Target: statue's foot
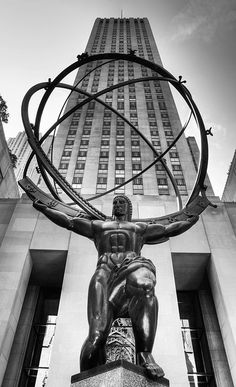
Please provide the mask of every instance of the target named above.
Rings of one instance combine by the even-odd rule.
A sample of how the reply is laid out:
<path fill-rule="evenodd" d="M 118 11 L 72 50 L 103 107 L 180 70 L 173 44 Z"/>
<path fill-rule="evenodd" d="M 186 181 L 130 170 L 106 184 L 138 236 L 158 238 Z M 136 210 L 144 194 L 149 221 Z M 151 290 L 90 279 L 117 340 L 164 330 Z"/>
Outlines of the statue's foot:
<path fill-rule="evenodd" d="M 149 352 L 139 352 L 137 355 L 137 363 L 144 368 L 145 368 L 147 374 L 151 379 L 156 380 L 164 376 L 164 372 L 162 368 L 156 363 L 151 353 Z"/>

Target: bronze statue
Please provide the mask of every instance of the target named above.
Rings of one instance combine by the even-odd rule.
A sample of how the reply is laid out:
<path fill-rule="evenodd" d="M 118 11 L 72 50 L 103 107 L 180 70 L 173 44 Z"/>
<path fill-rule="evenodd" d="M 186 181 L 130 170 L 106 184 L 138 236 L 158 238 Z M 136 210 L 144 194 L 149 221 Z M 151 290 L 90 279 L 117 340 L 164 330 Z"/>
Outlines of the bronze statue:
<path fill-rule="evenodd" d="M 155 223 L 131 222 L 132 208 L 130 200 L 125 196 L 116 196 L 113 201 L 113 218 L 105 221 L 99 220 L 92 220 L 81 216 L 72 218 L 37 201 L 34 202 L 34 207 L 45 215 L 56 224 L 88 238 L 94 241 L 98 254 L 98 261 L 96 270 L 90 282 L 88 297 L 88 310 L 89 334 L 82 348 L 80 360 L 81 371 L 106 363 L 105 350 L 105 344 L 113 321 L 118 317 L 131 317 L 135 340 L 137 359 L 137 364 L 145 368 L 149 376 L 154 380 L 165 375 L 162 368 L 157 365 L 151 353 L 156 332 L 158 312 L 158 302 L 154 292 L 156 282 L 155 267 L 151 261 L 141 256 L 141 249 L 144 244 L 157 244 L 166 241 L 171 237 L 181 234 L 191 227 L 198 220 L 198 216 L 192 216 L 186 221 L 177 221 L 167 226 Z"/>

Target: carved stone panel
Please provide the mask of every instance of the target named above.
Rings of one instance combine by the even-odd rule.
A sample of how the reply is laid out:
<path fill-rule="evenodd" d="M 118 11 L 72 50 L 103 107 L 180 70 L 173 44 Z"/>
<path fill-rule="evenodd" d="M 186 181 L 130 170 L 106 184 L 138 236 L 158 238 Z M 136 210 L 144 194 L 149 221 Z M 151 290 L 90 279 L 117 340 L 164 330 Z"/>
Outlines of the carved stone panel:
<path fill-rule="evenodd" d="M 128 318 L 119 318 L 114 321 L 109 334 L 106 345 L 106 349 L 107 363 L 112 362 L 118 360 L 125 360 L 131 363 L 136 364 L 135 342 L 133 332 L 131 320 Z"/>

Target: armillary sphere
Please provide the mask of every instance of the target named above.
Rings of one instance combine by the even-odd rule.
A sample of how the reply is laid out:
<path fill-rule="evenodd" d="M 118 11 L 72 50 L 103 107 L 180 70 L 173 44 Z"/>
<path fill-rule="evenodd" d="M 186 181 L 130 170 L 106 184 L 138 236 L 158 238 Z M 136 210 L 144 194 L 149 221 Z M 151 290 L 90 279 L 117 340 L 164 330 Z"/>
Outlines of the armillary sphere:
<path fill-rule="evenodd" d="M 178 202 L 178 211 L 162 217 L 147 219 L 139 219 L 139 221 L 152 222 L 167 224 L 174 221 L 186 219 L 194 215 L 199 215 L 208 205 L 212 205 L 206 197 L 204 182 L 207 170 L 208 158 L 208 148 L 207 135 L 210 130 L 206 131 L 201 115 L 188 90 L 183 84 L 181 77 L 177 80 L 174 76 L 161 66 L 136 56 L 133 50 L 129 54 L 111 53 L 92 55 L 85 53 L 77 57 L 77 61 L 61 72 L 54 80 L 37 84 L 26 93 L 22 103 L 22 119 L 32 152 L 27 162 L 24 172 L 24 178 L 18 183 L 32 200 L 38 200 L 47 205 L 65 213 L 70 216 L 85 216 L 89 218 L 104 220 L 110 218 L 101 212 L 91 204 L 92 200 L 112 192 L 127 184 L 141 175 L 158 162 L 162 164 L 173 186 Z M 41 145 L 45 140 L 57 127 L 61 123 L 76 111 L 92 101 L 96 101 L 118 116 L 145 141 L 154 155 L 154 159 L 149 166 L 128 180 L 104 193 L 85 199 L 74 189 L 58 171 L 42 149 Z M 172 143 L 160 155 L 150 141 L 126 118 L 99 97 L 104 94 L 125 86 L 142 82 L 156 80 L 163 82 L 169 82 L 178 92 L 187 104 L 190 110 L 190 115 L 189 119 Z M 200 131 L 201 143 L 201 150 L 198 170 L 194 186 L 186 204 L 182 207 L 181 197 L 175 180 L 165 162 L 164 157 L 175 144 L 186 129 L 191 116 L 193 116 Z M 85 91 L 79 87 L 79 83 L 88 75 L 97 68 L 119 60 L 136 63 L 152 70 L 152 76 L 131 79 L 115 84 L 93 94 Z M 54 123 L 40 139 L 39 135 L 41 118 L 47 101 L 55 88 L 66 89 L 84 96 L 83 100 L 67 111 Z M 37 158 L 38 167 L 45 182 L 51 194 L 47 194 L 38 188 L 27 176 L 28 167 L 35 154 Z M 95 61 L 97 65 L 90 71 L 85 74 L 75 86 L 63 83 L 63 79 L 73 71 L 86 64 Z M 45 92 L 38 107 L 34 124 L 30 123 L 28 114 L 29 104 L 33 95 L 44 88 Z M 56 189 L 57 184 L 62 190 L 72 200 L 72 204 L 68 205 L 61 200 Z M 79 206 L 82 211 L 75 209 L 74 205 Z M 51 180 L 56 184 L 52 185 Z"/>

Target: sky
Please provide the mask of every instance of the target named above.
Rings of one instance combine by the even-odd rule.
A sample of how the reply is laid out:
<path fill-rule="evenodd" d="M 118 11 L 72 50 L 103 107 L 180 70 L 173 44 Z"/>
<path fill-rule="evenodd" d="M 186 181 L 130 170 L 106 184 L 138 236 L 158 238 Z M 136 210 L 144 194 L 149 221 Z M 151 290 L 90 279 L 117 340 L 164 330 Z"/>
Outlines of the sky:
<path fill-rule="evenodd" d="M 135 17 L 147 17 L 149 21 L 165 68 L 176 77 L 182 75 L 200 111 L 207 129 L 212 127 L 213 137 L 209 136 L 209 174 L 216 195 L 221 196 L 236 145 L 236 0 L 98 0 L 83 1 L 79 0 L 8 0 L 1 3 L 1 13 L 0 34 L 1 38 L 0 83 L 0 93 L 7 103 L 10 116 L 9 121 L 4 127 L 6 138 L 13 137 L 20 131 L 24 131 L 20 112 L 22 99 L 29 88 L 38 83 L 52 79 L 67 66 L 76 61 L 76 56 L 84 51 L 91 30 L 96 17 Z M 179 106 L 182 121 L 185 107 Z"/>

